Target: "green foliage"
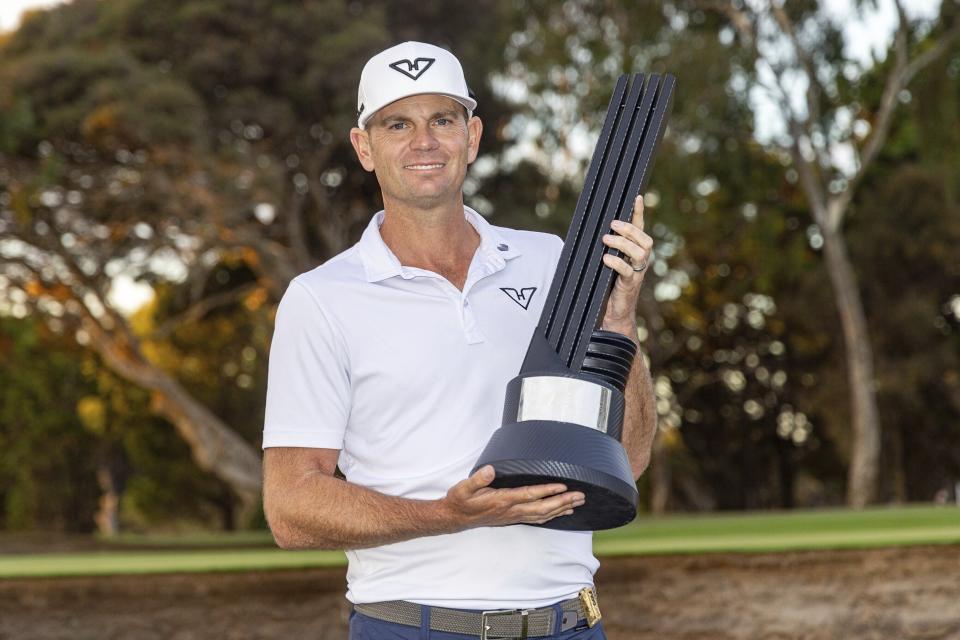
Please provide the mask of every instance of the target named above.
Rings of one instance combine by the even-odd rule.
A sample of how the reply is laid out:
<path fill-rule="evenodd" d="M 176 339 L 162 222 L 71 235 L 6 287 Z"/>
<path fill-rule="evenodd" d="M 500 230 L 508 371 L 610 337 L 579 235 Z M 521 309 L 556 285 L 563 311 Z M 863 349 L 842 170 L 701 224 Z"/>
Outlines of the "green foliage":
<path fill-rule="evenodd" d="M 127 481 L 121 504 L 121 510 L 126 528 L 134 530 L 173 530 L 184 527 L 205 527 L 231 529 L 235 524 L 232 519 L 233 499 L 226 488 L 215 478 L 198 470 L 192 461 L 186 443 L 171 432 L 169 425 L 153 418 L 135 428 L 127 425 L 123 433 L 123 446 L 130 468 L 134 471 Z M 137 413 L 143 421 L 144 410 Z"/>
<path fill-rule="evenodd" d="M 97 492 L 93 478 L 95 462 L 91 453 L 95 448 L 95 438 L 84 430 L 69 399 L 91 392 L 91 384 L 82 374 L 78 363 L 79 349 L 48 331 L 36 320 L 18 320 L 0 317 L 0 452 L 0 529 L 38 529 L 76 531 L 90 531 L 93 527 L 92 514 L 96 504 Z"/>
<path fill-rule="evenodd" d="M 291 244 L 289 217 L 298 216 L 309 260 L 320 260 L 344 249 L 379 204 L 375 180 L 358 169 L 346 133 L 355 121 L 356 82 L 366 57 L 399 39 L 414 38 L 444 42 L 458 50 L 492 123 L 498 115 L 497 101 L 483 78 L 499 54 L 494 35 L 505 3 L 483 1 L 463 12 L 421 3 L 238 0 L 176 1 L 159 4 L 144 0 L 78 1 L 32 16 L 0 46 L 0 149 L 10 155 L 0 158 L 0 212 L 13 202 L 22 228 L 0 227 L 0 239 L 18 238 L 46 250 L 45 237 L 68 233 L 75 239 L 72 256 L 85 271 L 95 264 L 97 285 L 122 272 L 154 285 L 158 300 L 132 319 L 146 357 L 251 443 L 259 441 L 272 313 L 291 271 L 270 272 Z M 139 527 L 155 526 L 175 514 L 183 520 L 233 522 L 233 499 L 220 483 L 197 471 L 171 427 L 152 417 L 148 395 L 118 380 L 96 360 L 90 366 L 97 390 L 70 399 L 88 436 L 96 439 L 99 457 L 121 487 L 124 524 Z M 193 319 L 181 319 L 200 298 L 224 296 L 231 301 Z M 190 270 L 187 282 L 154 267 L 176 257 Z M 260 202 L 274 206 L 278 223 L 259 222 L 250 213 Z M 263 244 L 255 249 L 236 244 L 235 234 L 242 230 Z M 503 142 L 492 136 L 483 144 L 487 154 Z M 254 286 L 272 278 L 280 281 L 275 287 Z"/>
<path fill-rule="evenodd" d="M 466 201 L 498 224 L 565 234 L 590 153 L 571 153 L 570 140 L 591 145 L 620 72 L 671 72 L 679 76 L 673 111 L 648 192 L 646 227 L 657 243 L 643 308 L 646 353 L 652 357 L 674 508 L 745 508 L 830 503 L 841 501 L 849 432 L 843 344 L 813 222 L 794 174 L 754 139 L 755 115 L 747 90 L 756 74 L 752 59 L 720 16 L 685 1 L 658 3 L 567 2 L 482 0 L 452 9 L 445 3 L 264 0 L 76 0 L 32 17 L 0 44 L 0 209 L 0 242 L 14 237 L 12 222 L 26 225 L 34 242 L 67 233 L 97 274 L 127 273 L 153 284 L 157 297 L 130 320 L 147 358 L 252 444 L 259 438 L 276 287 L 291 273 L 273 267 L 296 253 L 296 222 L 302 225 L 306 269 L 350 245 L 380 203 L 375 179 L 359 169 L 345 135 L 355 121 L 356 80 L 368 55 L 399 40 L 423 39 L 451 47 L 462 59 L 485 125 L 480 158 L 466 185 Z M 899 110 L 889 143 L 858 193 L 846 232 L 873 332 L 884 430 L 884 498 L 924 500 L 959 476 L 960 344 L 956 307 L 958 242 L 960 58 L 955 52 L 917 77 Z M 47 331 L 35 320 L 0 319 L 0 499 L 4 504 L 0 526 L 90 529 L 97 496 L 96 469 L 107 465 L 121 482 L 123 524 L 140 529 L 233 523 L 233 500 L 221 482 L 197 470 L 172 426 L 152 416 L 149 394 L 120 380 L 89 353 Z M 822 121 L 829 122 L 836 104 L 876 105 L 891 57 L 868 73 L 843 73 L 841 30 L 826 20 L 817 3 L 805 0 L 784 6 L 796 24 L 805 24 L 817 61 L 836 71 L 836 94 L 815 97 Z M 156 268 L 173 255 L 187 268 L 185 278 Z M 259 222 L 252 213 L 260 203 L 274 207 L 275 220 Z M 189 314 L 196 301 L 222 300 L 197 317 Z"/>
<path fill-rule="evenodd" d="M 4 65 L 1 85 L 7 94 L 17 98 L 28 97 L 32 110 L 32 118 L 36 125 L 29 138 L 25 136 L 17 141 L 19 150 L 26 150 L 42 139 L 51 138 L 81 139 L 83 122 L 98 105 L 95 97 L 99 86 L 129 76 L 136 71 L 136 61 L 120 49 L 115 48 L 84 55 L 65 46 L 51 51 L 41 51 Z"/>
<path fill-rule="evenodd" d="M 849 447 L 849 420 L 842 338 L 829 283 L 819 255 L 818 233 L 794 172 L 783 170 L 787 160 L 769 152 L 754 140 L 755 114 L 747 91 L 757 73 L 748 47 L 736 46 L 737 33 L 717 14 L 704 12 L 696 2 L 620 5 L 584 0 L 562 3 L 520 2 L 513 36 L 507 49 L 505 76 L 530 91 L 518 109 L 537 129 L 530 141 L 550 170 L 553 158 L 564 157 L 569 131 L 581 120 L 597 132 L 615 76 L 628 71 L 676 73 L 678 81 L 668 133 L 663 141 L 649 190 L 645 229 L 655 238 L 657 260 L 647 280 L 656 298 L 646 308 L 647 343 L 658 381 L 661 425 L 673 430 L 664 435 L 666 456 L 674 478 L 673 507 L 743 508 L 839 502 L 843 494 L 843 462 Z M 955 134 L 959 58 L 954 54 L 913 83 L 907 117 L 900 111 L 882 166 L 875 166 L 865 193 L 888 186 L 870 207 L 859 206 L 850 225 L 851 251 L 866 288 L 865 295 L 881 363 L 899 352 L 913 364 L 886 375 L 881 394 L 891 474 L 884 474 L 885 498 L 928 499 L 958 473 L 951 448 L 931 444 L 954 441 L 958 394 L 948 371 L 956 369 L 956 349 L 937 349 L 955 343 L 955 319 L 945 310 L 956 288 L 955 268 L 941 260 L 955 244 L 948 204 L 957 192 Z M 814 102 L 821 123 L 834 119 L 838 105 L 854 104 L 869 118 L 893 56 L 868 73 L 850 73 L 844 62 L 842 27 L 828 20 L 816 2 L 795 2 L 785 6 L 818 64 L 830 70 L 837 92 L 815 91 Z M 902 183 L 898 206 L 880 205 L 905 161 L 927 165 L 926 182 Z M 902 229 L 905 206 L 913 207 L 910 225 L 927 244 Z M 569 215 L 572 199 L 545 209 Z M 939 472 L 919 478 L 921 465 L 934 465 Z M 936 38 L 950 21 L 946 19 L 929 35 Z M 952 185 L 941 200 L 942 184 Z M 930 424 L 919 433 L 911 425 Z M 890 251 L 904 252 L 892 261 Z"/>
<path fill-rule="evenodd" d="M 956 256 L 960 238 L 960 208 L 948 203 L 945 185 L 938 168 L 884 163 L 886 176 L 867 187 L 852 223 L 851 252 L 861 269 L 862 291 L 877 350 L 878 396 L 884 415 L 898 417 L 885 423 L 886 464 L 899 472 L 886 476 L 884 486 L 887 494 L 915 500 L 932 498 L 938 491 L 950 487 L 960 475 L 960 426 L 948 417 L 960 409 L 957 392 L 960 385 L 954 372 L 960 370 L 960 320 L 950 302 L 960 290 L 960 276 Z"/>
<path fill-rule="evenodd" d="M 82 133 L 86 139 L 108 148 L 134 148 L 151 145 L 178 144 L 186 148 L 203 141 L 203 133 L 206 127 L 205 114 L 199 98 L 190 87 L 161 73 L 147 72 L 122 81 L 98 83 L 93 91 L 96 107 L 83 119 Z M 146 112 L 152 116 L 146 120 L 142 118 Z"/>
<path fill-rule="evenodd" d="M 9 153 L 15 151 L 23 139 L 35 129 L 36 125 L 33 112 L 31 108 L 29 99 L 24 96 L 14 97 L 0 93 L 0 152 Z"/>
<path fill-rule="evenodd" d="M 149 415 L 149 394 L 116 378 L 91 355 L 37 321 L 0 317 L 0 455 L 0 529 L 92 532 L 100 493 L 97 472 L 109 468 L 123 495 L 121 525 L 136 529 L 202 526 L 233 527 L 233 499 L 223 484 L 208 474 L 200 472 L 192 462 L 186 445 L 165 422 Z"/>

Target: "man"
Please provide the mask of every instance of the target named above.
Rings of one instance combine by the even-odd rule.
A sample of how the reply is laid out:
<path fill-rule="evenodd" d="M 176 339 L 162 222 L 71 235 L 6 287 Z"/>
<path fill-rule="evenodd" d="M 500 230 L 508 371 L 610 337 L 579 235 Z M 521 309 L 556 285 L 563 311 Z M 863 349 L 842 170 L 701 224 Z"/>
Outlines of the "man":
<path fill-rule="evenodd" d="M 351 638 L 464 638 L 453 631 L 485 637 L 604 638 L 601 623 L 589 628 L 580 591 L 591 587 L 598 563 L 591 553 L 591 532 L 568 532 L 521 525 L 546 522 L 584 505 L 584 495 L 556 484 L 510 489 L 491 489 L 494 474 L 489 465 L 466 477 L 500 420 L 506 383 L 517 374 L 540 313 L 563 244 L 556 236 L 494 227 L 464 204 L 461 189 L 468 166 L 477 156 L 482 127 L 457 58 L 433 45 L 409 42 L 385 50 L 368 61 L 359 80 L 358 125 L 349 135 L 363 169 L 375 172 L 385 202 L 357 244 L 317 268 L 294 279 L 279 306 L 270 358 L 264 441 L 264 505 L 271 528 L 280 547 L 345 549 L 348 557 L 348 599 L 356 606 L 351 616 Z M 653 241 L 642 230 L 642 200 L 636 199 L 634 224 L 618 224 L 603 242 L 624 252 L 627 260 L 607 254 L 603 261 L 619 274 L 601 326 L 636 338 L 635 306 Z M 628 381 L 624 443 L 637 478 L 647 465 L 656 420 L 649 373 L 639 356 Z M 346 480 L 334 476 L 338 462 Z"/>

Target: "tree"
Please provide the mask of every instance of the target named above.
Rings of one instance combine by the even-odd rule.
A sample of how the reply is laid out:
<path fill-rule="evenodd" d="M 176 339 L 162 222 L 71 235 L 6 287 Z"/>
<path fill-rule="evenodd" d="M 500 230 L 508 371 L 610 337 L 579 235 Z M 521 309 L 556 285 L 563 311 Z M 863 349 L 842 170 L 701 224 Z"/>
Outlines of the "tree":
<path fill-rule="evenodd" d="M 190 517 L 240 524 L 230 491 L 254 508 L 259 492 L 259 430 L 273 310 L 289 279 L 349 245 L 379 205 L 376 181 L 356 166 L 345 133 L 353 121 L 355 80 L 366 56 L 398 39 L 421 38 L 452 46 L 463 60 L 486 127 L 481 154 L 465 185 L 467 202 L 497 224 L 564 234 L 580 188 L 579 183 L 615 77 L 624 71 L 677 72 L 680 86 L 648 195 L 648 226 L 658 245 L 641 302 L 642 334 L 656 380 L 662 430 L 643 495 L 654 510 L 768 507 L 840 502 L 849 442 L 840 318 L 821 311 L 834 305 L 821 231 L 787 137 L 771 142 L 754 131 L 756 112 L 748 90 L 761 81 L 755 47 L 738 35 L 726 5 L 683 2 L 629 4 L 599 0 L 480 2 L 456 12 L 422 2 L 316 3 L 216 0 L 155 4 L 140 0 L 81 1 L 35 15 L 0 45 L 0 313 L 78 342 L 74 356 L 95 373 L 80 386 L 60 388 L 37 373 L 35 397 L 78 396 L 35 430 L 51 437 L 21 440 L 28 449 L 53 440 L 91 464 L 69 473 L 90 483 L 107 448 L 121 460 L 103 486 L 119 489 L 120 522 L 148 527 L 168 517 L 179 492 L 191 495 Z M 954 424 L 960 407 L 954 261 L 956 188 L 957 60 L 941 55 L 910 81 L 910 99 L 889 115 L 889 133 L 852 194 L 841 237 L 859 281 L 864 316 L 869 319 L 883 423 L 881 458 L 883 497 L 927 498 L 957 473 Z M 896 61 L 894 56 L 858 74 L 831 76 L 837 95 L 818 94 L 827 127 L 856 102 L 852 144 L 860 144 Z M 820 65 L 839 65 L 839 33 L 811 6 L 790 4 L 787 16 Z M 151 285 L 155 299 L 132 316 L 115 305 L 115 285 L 124 276 Z M 949 22 L 946 8 L 940 24 L 918 41 L 921 25 L 909 24 L 908 54 L 935 50 Z M 781 32 L 775 14 L 734 6 L 771 38 Z M 14 483 L 58 483 L 62 460 L 46 471 L 17 476 Z M 838 169 L 815 166 L 828 191 Z M 96 496 L 96 486 L 83 490 L 85 510 Z M 22 423 L 7 413 L 0 428 Z M 26 406 L 21 394 L 2 407 Z M 916 234 L 895 233 L 906 223 Z"/>
<path fill-rule="evenodd" d="M 595 135 L 614 76 L 625 71 L 677 72 L 679 81 L 669 128 L 654 171 L 648 207 L 648 231 L 656 237 L 658 254 L 640 302 L 654 374 L 671 369 L 671 360 L 683 356 L 684 337 L 697 339 L 705 359 L 677 363 L 687 381 L 670 383 L 670 398 L 663 398 L 661 417 L 678 414 L 683 428 L 657 441 L 652 471 L 652 505 L 691 504 L 676 493 L 678 480 L 690 486 L 690 475 L 712 466 L 753 493 L 755 487 L 694 441 L 705 442 L 703 430 L 720 428 L 725 421 L 712 413 L 716 401 L 688 389 L 697 369 L 712 367 L 710 353 L 718 341 L 703 329 L 711 326 L 710 316 L 729 304 L 742 325 L 746 295 L 769 297 L 776 309 L 765 330 L 733 340 L 745 349 L 762 349 L 763 342 L 782 341 L 785 350 L 781 366 L 791 388 L 780 400 L 804 421 L 805 444 L 794 451 L 802 486 L 823 485 L 821 500 L 833 501 L 842 482 L 835 476 L 845 457 L 863 459 L 864 439 L 851 433 L 843 396 L 845 360 L 833 357 L 843 325 L 821 311 L 833 307 L 830 264 L 822 261 L 823 234 L 790 151 L 791 137 L 771 140 L 754 126 L 765 117 L 752 97 L 759 82 L 768 80 L 752 40 L 737 39 L 738 29 L 761 30 L 764 46 L 780 37 L 781 72 L 791 80 L 805 72 L 789 54 L 793 46 L 779 24 L 802 24 L 798 38 L 830 80 L 832 93 L 816 92 L 824 124 L 812 123 L 814 142 L 824 130 L 837 137 L 830 146 L 856 145 L 886 89 L 896 54 L 870 68 L 855 67 L 842 61 L 842 32 L 810 3 L 792 3 L 787 7 L 755 11 L 738 3 L 675 2 L 634 5 L 584 0 L 559 4 L 530 1 L 518 6 L 517 30 L 506 52 L 509 64 L 501 82 L 507 93 L 530 106 L 520 109 L 513 131 L 534 131 L 516 143 L 529 147 L 558 184 L 576 183 L 589 156 L 583 140 Z M 910 131 L 919 125 L 934 132 L 914 148 L 948 184 L 956 181 L 955 84 L 927 96 L 932 79 L 956 78 L 956 64 L 941 55 L 952 39 L 950 8 L 945 5 L 939 25 L 910 24 L 912 61 L 900 70 L 908 75 L 928 63 L 926 79 L 912 78 L 910 91 L 927 93 L 908 103 L 928 113 L 885 119 Z M 849 206 L 861 213 L 847 222 L 850 238 L 871 238 L 876 225 L 856 222 L 875 214 L 860 198 Z M 901 279 L 870 279 L 897 301 L 909 299 Z M 917 346 L 909 357 L 929 370 L 942 370 L 940 360 Z M 572 210 L 571 203 L 545 197 L 539 206 L 552 217 Z M 860 274 L 885 272 L 879 254 L 855 263 Z M 829 189 L 841 187 L 836 168 L 815 169 Z M 735 442 L 764 435 L 778 424 L 728 435 Z M 858 134 L 835 132 L 838 120 L 850 112 L 858 116 L 848 123 Z M 943 211 L 925 207 L 931 228 L 942 230 Z M 688 409 L 715 418 L 695 425 L 682 418 Z M 884 411 L 892 424 L 911 421 L 910 413 Z M 948 419 L 942 394 L 930 421 Z M 729 424 L 753 419 L 734 405 Z M 909 239 L 886 235 L 887 252 Z M 680 479 L 669 471 L 672 458 L 685 465 Z M 737 504 L 736 496 L 714 495 L 714 504 Z M 949 291 L 944 278 L 933 280 L 927 268 L 929 286 Z M 899 337 L 887 324 L 883 338 L 885 346 Z M 869 180 L 868 166 L 861 165 L 860 186 Z M 658 345 L 658 332 L 670 335 L 670 345 Z M 860 463 L 851 463 L 848 472 L 859 476 Z M 771 85 L 775 103 L 784 94 Z M 737 367 L 750 383 L 751 371 Z M 771 337 L 763 335 L 773 326 L 780 326 Z"/>
<path fill-rule="evenodd" d="M 805 400 L 804 370 L 815 366 L 829 346 L 822 327 L 801 325 L 786 309 L 797 281 L 817 263 L 804 237 L 793 238 L 791 225 L 799 224 L 796 189 L 785 180 L 778 160 L 752 140 L 753 112 L 733 85 L 744 56 L 717 35 L 721 22 L 708 14 L 687 15 L 674 5 L 627 4 L 583 0 L 563 3 L 527 2 L 518 6 L 517 30 L 505 54 L 509 63 L 499 84 L 521 104 L 510 130 L 551 177 L 536 210 L 563 234 L 589 157 L 590 142 L 597 133 L 616 76 L 624 72 L 677 73 L 679 82 L 670 119 L 647 195 L 647 230 L 656 240 L 655 258 L 641 297 L 642 339 L 656 382 L 661 428 L 645 490 L 655 512 L 671 507 L 702 509 L 793 505 L 795 475 L 812 470 L 814 449 L 832 471 L 838 466 L 822 415 Z"/>
<path fill-rule="evenodd" d="M 850 401 L 852 437 L 846 499 L 851 506 L 862 507 L 876 499 L 881 438 L 875 386 L 874 358 L 860 290 L 847 247 L 843 226 L 862 180 L 885 144 L 899 102 L 915 76 L 949 50 L 960 35 L 960 21 L 950 26 L 944 18 L 930 37 L 919 38 L 920 24 L 911 24 L 900 1 L 894 0 L 899 22 L 884 67 L 887 75 L 880 96 L 867 95 L 858 90 L 856 63 L 845 55 L 841 27 L 811 4 L 773 2 L 761 9 L 733 2 L 699 2 L 695 5 L 719 12 L 727 18 L 740 43 L 753 56 L 753 69 L 745 70 L 751 81 L 767 92 L 787 130 L 770 144 L 783 153 L 789 170 L 796 173 L 816 225 L 843 330 Z M 854 156 L 854 167 L 844 167 L 841 152 Z M 802 101 L 794 99 L 802 91 Z"/>
<path fill-rule="evenodd" d="M 25 292 L 27 311 L 53 317 L 70 327 L 118 375 L 150 391 L 152 409 L 175 426 L 198 464 L 228 483 L 250 511 L 260 498 L 260 458 L 254 446 L 188 390 L 170 363 L 161 364 L 115 304 L 110 291 L 119 276 L 180 289 L 169 315 L 174 321 L 201 318 L 213 308 L 253 299 L 275 306 L 291 278 L 347 247 L 377 207 L 376 183 L 355 167 L 346 134 L 355 118 L 356 81 L 365 58 L 390 42 L 392 32 L 407 37 L 433 32 L 433 39 L 470 53 L 474 76 L 498 54 L 490 44 L 500 2 L 480 2 L 454 14 L 418 3 L 373 3 L 367 6 L 338 0 L 311 3 L 234 0 L 178 1 L 161 5 L 143 0 L 78 1 L 32 16 L 0 46 L 0 270 L 8 291 Z M 221 262 L 241 261 L 254 276 L 236 288 L 207 296 L 209 275 Z M 498 106 L 482 81 L 476 88 L 495 127 Z"/>
<path fill-rule="evenodd" d="M 51 331 L 38 319 L 0 318 L 0 451 L 0 529 L 87 532 L 93 527 L 92 514 L 96 508 L 97 494 L 95 484 L 85 481 L 95 474 L 96 460 L 92 453 L 97 447 L 96 436 L 83 428 L 71 400 L 91 392 L 92 384 L 83 374 L 78 358 L 83 351 L 76 345 Z"/>

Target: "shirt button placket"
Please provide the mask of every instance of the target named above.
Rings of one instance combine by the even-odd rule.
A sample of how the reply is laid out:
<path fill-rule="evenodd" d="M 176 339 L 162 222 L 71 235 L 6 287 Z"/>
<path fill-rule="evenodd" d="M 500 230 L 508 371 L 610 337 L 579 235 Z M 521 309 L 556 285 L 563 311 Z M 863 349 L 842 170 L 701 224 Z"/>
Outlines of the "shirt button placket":
<path fill-rule="evenodd" d="M 484 338 L 482 334 L 478 329 L 474 314 L 471 307 L 470 301 L 464 298 L 461 309 L 461 314 L 462 324 L 468 344 L 474 344 L 483 342 Z"/>

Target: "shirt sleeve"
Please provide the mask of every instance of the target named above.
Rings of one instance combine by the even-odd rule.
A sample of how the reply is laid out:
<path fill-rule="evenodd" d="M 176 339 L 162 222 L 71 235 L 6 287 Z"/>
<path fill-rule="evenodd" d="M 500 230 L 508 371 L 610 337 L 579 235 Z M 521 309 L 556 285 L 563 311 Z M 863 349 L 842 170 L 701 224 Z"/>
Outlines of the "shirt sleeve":
<path fill-rule="evenodd" d="M 300 447 L 342 449 L 344 434 L 348 420 L 351 395 L 348 352 L 341 332 L 304 284 L 295 279 L 287 289 L 278 307 L 269 359 L 263 442 L 262 447 Z"/>

